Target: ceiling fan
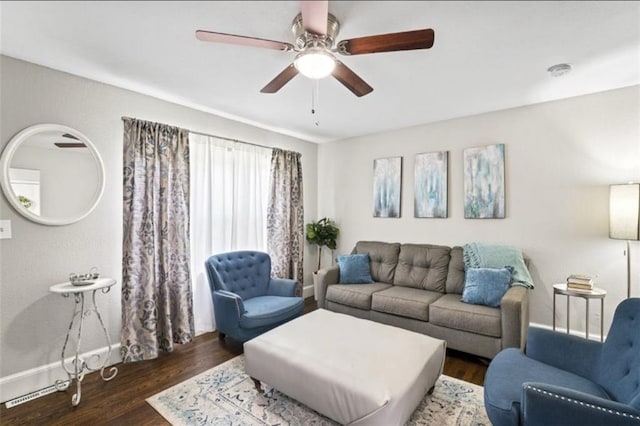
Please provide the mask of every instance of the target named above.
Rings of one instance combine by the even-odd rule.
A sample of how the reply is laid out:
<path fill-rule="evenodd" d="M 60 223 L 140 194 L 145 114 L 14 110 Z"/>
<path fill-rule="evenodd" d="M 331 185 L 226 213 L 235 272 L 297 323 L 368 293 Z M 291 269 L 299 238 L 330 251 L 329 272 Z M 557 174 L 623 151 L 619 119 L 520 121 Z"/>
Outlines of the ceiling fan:
<path fill-rule="evenodd" d="M 299 73 L 313 79 L 319 79 L 331 75 L 358 97 L 364 96 L 374 90 L 363 79 L 335 57 L 334 53 L 348 56 L 355 55 L 406 50 L 428 49 L 432 47 L 434 42 L 434 30 L 426 29 L 361 37 L 340 41 L 333 47 L 340 28 L 340 23 L 332 14 L 328 13 L 328 0 L 320 1 L 300 1 L 301 12 L 294 18 L 291 29 L 295 38 L 295 44 L 252 37 L 200 30 L 196 31 L 196 39 L 203 41 L 216 42 L 243 45 L 298 53 L 293 62 L 263 88 L 261 93 L 275 93 L 279 90 Z"/>
<path fill-rule="evenodd" d="M 69 133 L 65 133 L 61 135 L 64 138 L 72 139 L 78 142 L 54 142 L 54 145 L 60 148 L 86 148 L 86 144 L 80 141 L 76 136 L 72 135 Z"/>

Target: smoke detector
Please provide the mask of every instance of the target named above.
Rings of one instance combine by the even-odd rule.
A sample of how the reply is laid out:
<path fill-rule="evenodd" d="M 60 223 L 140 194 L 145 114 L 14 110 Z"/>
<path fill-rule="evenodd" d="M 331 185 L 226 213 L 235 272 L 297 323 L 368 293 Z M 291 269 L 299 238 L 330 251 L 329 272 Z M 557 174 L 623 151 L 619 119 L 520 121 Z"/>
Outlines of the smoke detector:
<path fill-rule="evenodd" d="M 560 63 L 562 64 L 557 64 L 550 67 L 547 70 L 553 78 L 554 77 L 560 77 L 572 71 L 572 67 L 570 64 L 564 63 Z"/>

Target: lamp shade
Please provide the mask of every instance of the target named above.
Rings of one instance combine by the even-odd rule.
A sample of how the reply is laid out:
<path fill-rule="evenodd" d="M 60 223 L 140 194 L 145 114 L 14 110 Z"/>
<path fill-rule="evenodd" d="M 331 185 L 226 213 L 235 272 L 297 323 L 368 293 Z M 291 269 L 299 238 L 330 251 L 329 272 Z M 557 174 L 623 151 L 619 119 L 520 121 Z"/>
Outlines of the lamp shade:
<path fill-rule="evenodd" d="M 610 238 L 614 239 L 633 240 L 640 240 L 640 183 L 631 183 L 629 184 L 622 184 L 610 185 L 610 201 L 609 205 L 610 209 L 609 220 L 610 229 L 609 234 Z"/>

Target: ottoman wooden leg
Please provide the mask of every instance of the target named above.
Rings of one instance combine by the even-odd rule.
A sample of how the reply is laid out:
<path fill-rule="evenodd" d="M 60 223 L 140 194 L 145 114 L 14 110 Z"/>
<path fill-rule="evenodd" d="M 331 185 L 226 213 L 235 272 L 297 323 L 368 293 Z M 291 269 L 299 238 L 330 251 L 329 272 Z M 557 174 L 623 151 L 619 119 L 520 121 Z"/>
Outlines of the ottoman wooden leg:
<path fill-rule="evenodd" d="M 262 389 L 260 380 L 256 379 L 252 377 L 250 378 L 253 380 L 256 390 L 260 393 L 262 393 Z"/>

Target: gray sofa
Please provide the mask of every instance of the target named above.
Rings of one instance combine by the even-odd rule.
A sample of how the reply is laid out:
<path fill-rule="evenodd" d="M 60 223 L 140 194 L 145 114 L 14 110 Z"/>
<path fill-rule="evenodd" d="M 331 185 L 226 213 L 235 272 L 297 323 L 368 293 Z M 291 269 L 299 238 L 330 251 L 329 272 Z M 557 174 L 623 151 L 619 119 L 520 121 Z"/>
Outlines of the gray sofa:
<path fill-rule="evenodd" d="M 503 298 L 499 308 L 464 303 L 460 301 L 464 283 L 463 247 L 451 247 L 423 244 L 406 244 L 365 241 L 359 241 L 352 253 L 369 253 L 370 269 L 374 284 L 339 284 L 339 268 L 336 266 L 318 271 L 316 284 L 317 288 L 318 307 L 407 329 L 445 340 L 449 348 L 492 359 L 503 348 L 514 347 L 523 348 L 529 321 L 528 314 L 528 288 L 521 286 L 511 286 Z"/>

